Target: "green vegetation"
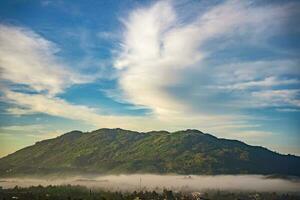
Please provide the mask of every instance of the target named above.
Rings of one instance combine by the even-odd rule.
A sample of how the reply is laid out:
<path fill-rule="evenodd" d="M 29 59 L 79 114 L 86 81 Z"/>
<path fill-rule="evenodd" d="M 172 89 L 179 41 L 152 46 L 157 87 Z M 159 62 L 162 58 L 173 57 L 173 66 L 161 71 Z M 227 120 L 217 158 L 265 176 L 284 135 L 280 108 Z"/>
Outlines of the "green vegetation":
<path fill-rule="evenodd" d="M 163 199 L 170 200 L 219 200 L 219 199 L 226 200 L 232 200 L 236 199 L 245 200 L 295 200 L 300 199 L 299 194 L 286 194 L 268 193 L 246 192 L 209 191 L 201 193 L 197 192 L 173 192 L 173 191 L 164 189 L 163 192 L 159 193 L 155 191 L 123 192 L 118 192 L 106 191 L 98 189 L 94 189 L 92 190 L 84 187 L 78 186 L 74 186 L 67 185 L 63 186 L 49 186 L 45 187 L 41 186 L 36 186 L 27 188 L 23 188 L 17 187 L 10 189 L 0 189 L 0 199 L 5 200 L 11 199 L 34 200 L 139 200 L 165 200 Z"/>
<path fill-rule="evenodd" d="M 18 151 L 1 159 L 0 160 L 0 176 L 6 176 L 63 173 L 74 174 L 83 172 L 86 173 L 109 173 L 113 174 L 124 173 L 167 173 L 190 174 L 269 174 L 292 175 L 300 176 L 300 157 L 289 155 L 282 155 L 271 151 L 262 147 L 251 146 L 235 140 L 220 139 L 208 134 L 205 134 L 197 130 L 188 130 L 169 133 L 165 131 L 155 131 L 143 133 L 119 129 L 100 129 L 95 131 L 85 133 L 78 131 L 73 131 L 56 138 L 42 141 Z"/>

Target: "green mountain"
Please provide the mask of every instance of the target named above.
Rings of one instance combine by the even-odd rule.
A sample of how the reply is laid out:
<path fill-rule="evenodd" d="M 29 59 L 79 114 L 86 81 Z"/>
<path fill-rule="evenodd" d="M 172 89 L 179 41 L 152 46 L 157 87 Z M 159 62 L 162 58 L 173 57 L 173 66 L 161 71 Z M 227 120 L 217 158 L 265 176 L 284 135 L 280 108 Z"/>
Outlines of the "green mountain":
<path fill-rule="evenodd" d="M 99 130 L 84 133 L 79 131 L 72 131 L 56 138 L 42 141 L 0 159 L 0 175 L 3 176 L 66 173 L 167 173 L 190 174 L 269 174 L 292 175 L 300 176 L 300 157 L 289 155 L 282 155 L 271 151 L 265 148 L 256 146 L 251 146 L 236 140 L 221 139 L 197 130 L 189 130 L 173 132 L 161 131 L 155 131 L 144 133 L 118 129 L 99 129 Z"/>

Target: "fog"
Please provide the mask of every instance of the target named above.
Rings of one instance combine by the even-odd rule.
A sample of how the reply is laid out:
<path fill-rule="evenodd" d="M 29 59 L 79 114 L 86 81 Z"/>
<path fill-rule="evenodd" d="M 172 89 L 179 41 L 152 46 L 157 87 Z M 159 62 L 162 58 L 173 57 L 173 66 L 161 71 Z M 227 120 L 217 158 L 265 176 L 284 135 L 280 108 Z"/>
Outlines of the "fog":
<path fill-rule="evenodd" d="M 300 179 L 298 178 L 289 179 L 271 178 L 259 175 L 228 175 L 206 176 L 199 176 L 193 175 L 189 176 L 173 175 L 164 175 L 142 174 L 135 174 L 133 175 L 109 175 L 101 176 L 97 175 L 89 176 L 79 176 L 60 179 L 54 178 L 14 178 L 0 179 L 0 185 L 4 188 L 9 188 L 17 186 L 24 187 L 41 185 L 45 186 L 50 185 L 64 185 L 68 184 L 85 186 L 91 188 L 100 188 L 110 190 L 124 191 L 141 190 L 139 189 L 148 190 L 155 190 L 159 191 L 165 188 L 174 190 L 191 191 L 218 190 L 235 190 L 248 191 L 271 192 L 300 192 Z"/>

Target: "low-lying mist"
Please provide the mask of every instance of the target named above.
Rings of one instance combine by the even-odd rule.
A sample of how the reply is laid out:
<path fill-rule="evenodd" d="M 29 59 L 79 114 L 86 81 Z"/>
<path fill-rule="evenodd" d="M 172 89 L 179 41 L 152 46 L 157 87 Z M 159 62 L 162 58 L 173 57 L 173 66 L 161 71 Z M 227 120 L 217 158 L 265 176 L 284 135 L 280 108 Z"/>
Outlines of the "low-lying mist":
<path fill-rule="evenodd" d="M 194 175 L 190 176 L 174 175 L 164 175 L 142 174 L 136 174 L 132 175 L 109 175 L 79 176 L 60 179 L 54 178 L 14 178 L 0 179 L 0 185 L 4 188 L 9 188 L 17 186 L 22 187 L 34 186 L 41 185 L 45 186 L 50 185 L 64 185 L 68 184 L 73 185 L 80 185 L 91 188 L 100 188 L 109 190 L 126 191 L 141 190 L 139 189 L 148 190 L 153 190 L 160 191 L 165 188 L 174 190 L 175 191 L 193 191 L 216 190 L 234 190 L 247 191 L 270 192 L 300 192 L 300 179 L 297 178 L 291 179 L 269 178 L 265 176 L 257 175 L 228 175 L 206 176 L 198 176 Z"/>

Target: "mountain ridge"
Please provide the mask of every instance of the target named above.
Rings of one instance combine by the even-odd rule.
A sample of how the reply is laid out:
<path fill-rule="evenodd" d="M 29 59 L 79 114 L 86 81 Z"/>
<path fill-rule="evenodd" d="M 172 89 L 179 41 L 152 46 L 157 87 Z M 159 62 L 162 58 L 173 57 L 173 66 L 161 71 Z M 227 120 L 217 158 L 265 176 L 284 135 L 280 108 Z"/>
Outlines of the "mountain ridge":
<path fill-rule="evenodd" d="M 140 132 L 122 129 L 118 128 L 114 129 L 103 128 L 91 132 L 71 131 L 52 139 L 40 141 L 31 146 L 26 147 L 0 159 L 0 176 L 28 175 L 37 174 L 68 173 L 100 173 L 104 174 L 111 173 L 154 173 L 165 174 L 169 173 L 186 174 L 268 174 L 291 175 L 300 176 L 300 157 L 293 155 L 285 155 L 271 151 L 264 147 L 258 146 L 252 146 L 238 140 L 231 140 L 222 138 L 218 138 L 210 134 L 204 133 L 195 129 L 190 129 L 172 132 L 164 131 L 158 131 Z"/>

